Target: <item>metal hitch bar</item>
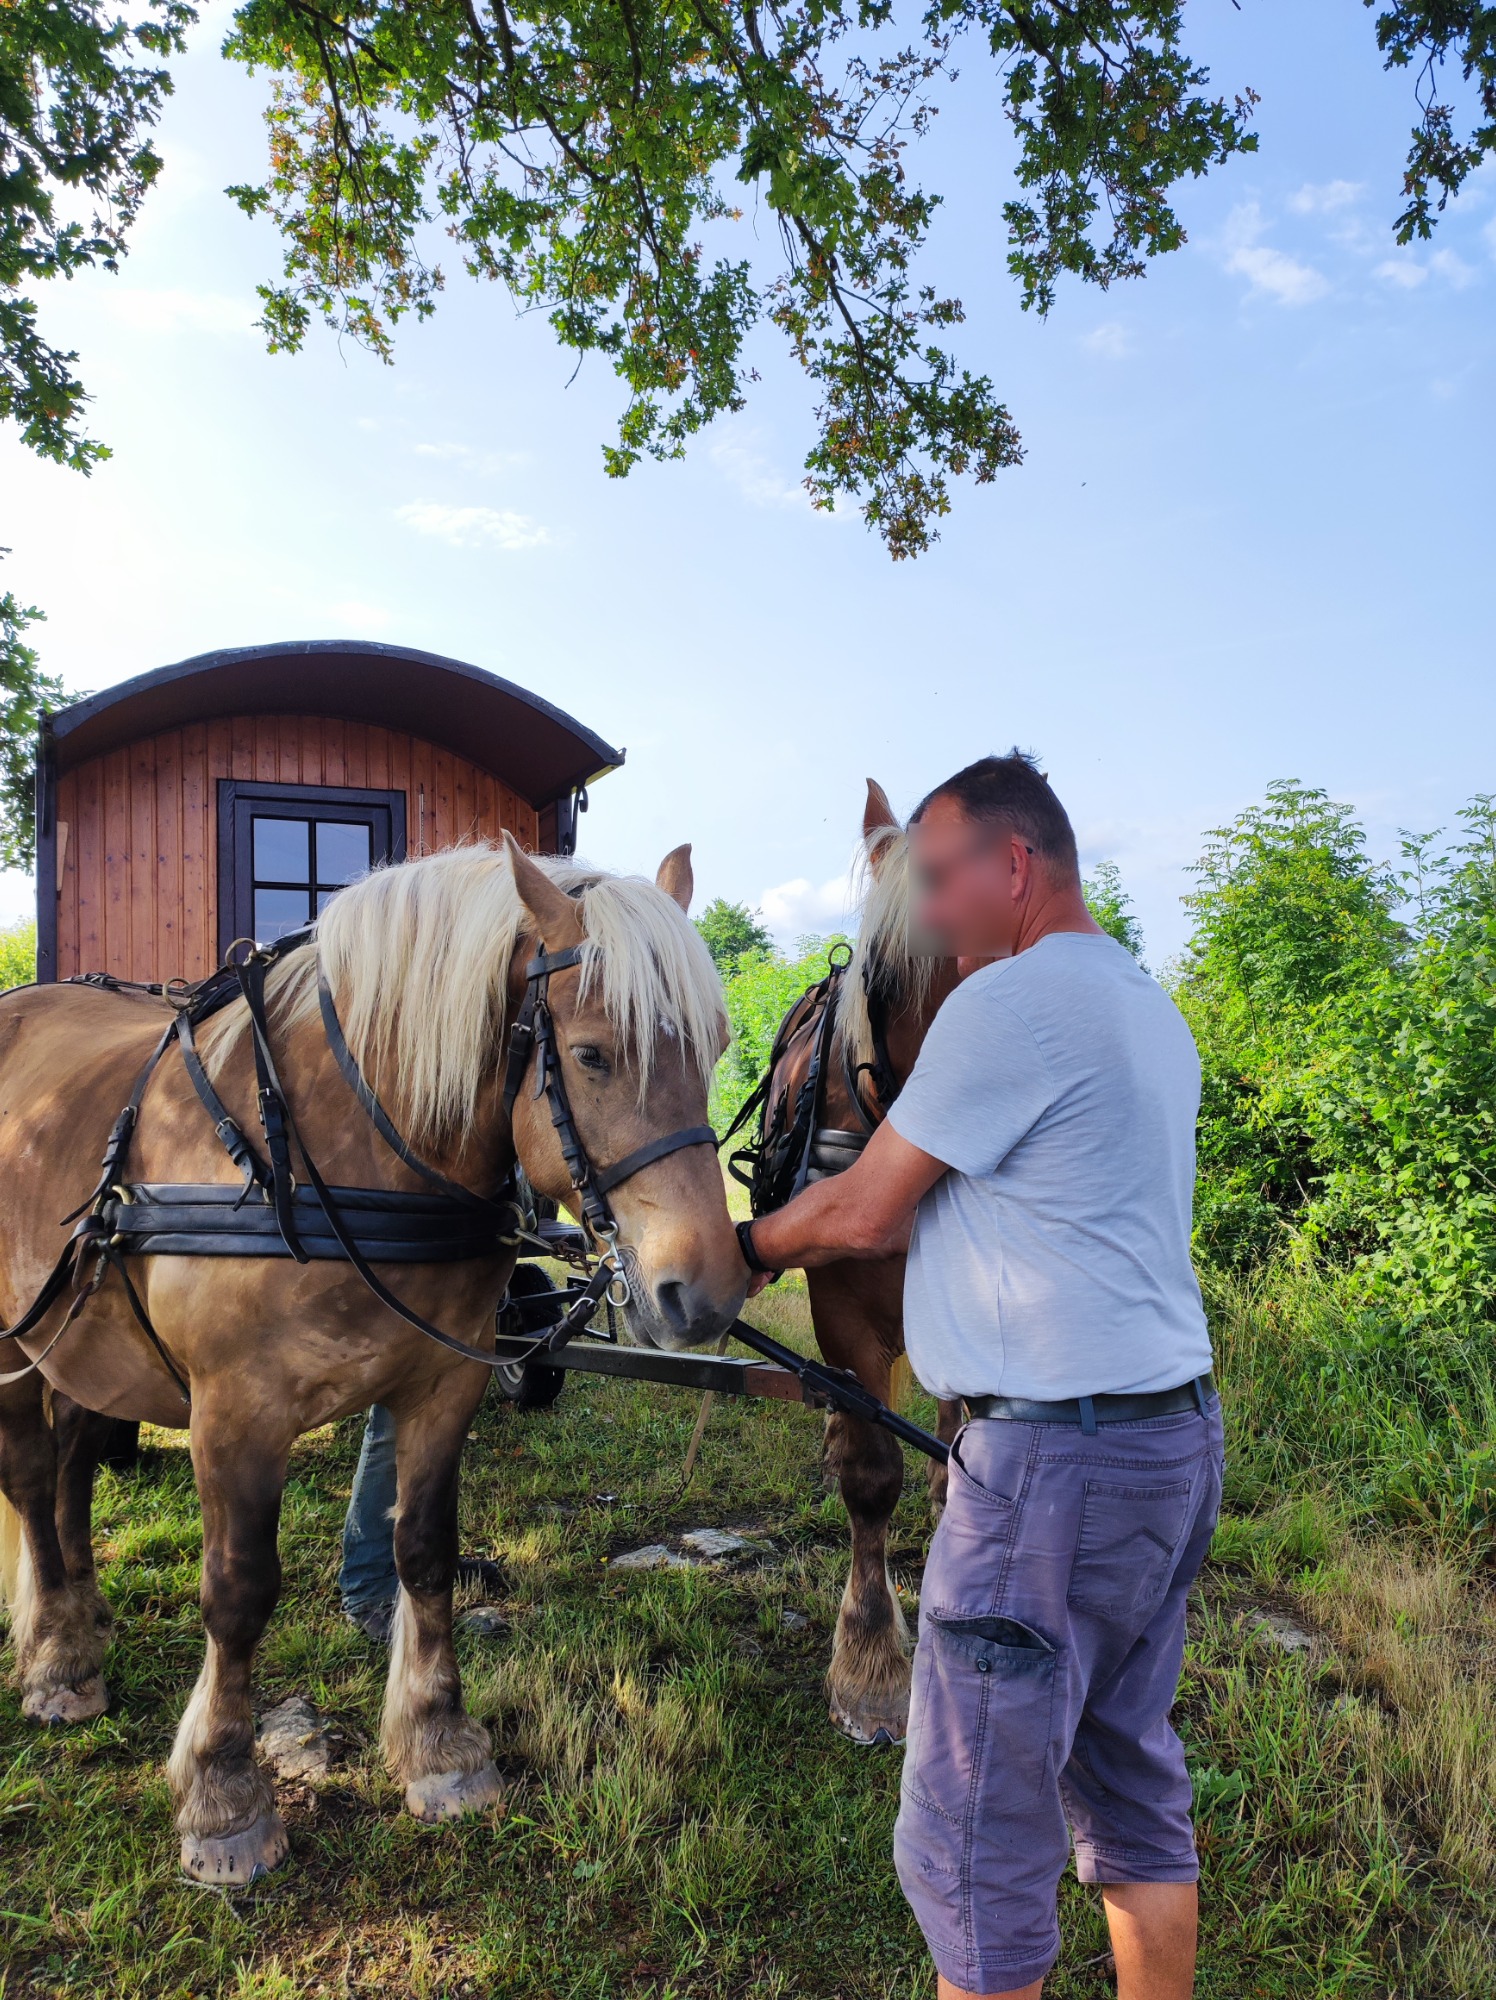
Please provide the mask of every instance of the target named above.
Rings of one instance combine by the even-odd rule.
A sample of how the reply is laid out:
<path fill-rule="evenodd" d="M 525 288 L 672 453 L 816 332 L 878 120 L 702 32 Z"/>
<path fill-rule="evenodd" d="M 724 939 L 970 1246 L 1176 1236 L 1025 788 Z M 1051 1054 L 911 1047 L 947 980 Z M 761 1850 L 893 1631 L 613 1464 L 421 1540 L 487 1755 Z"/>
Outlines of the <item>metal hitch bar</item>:
<path fill-rule="evenodd" d="M 802 1403 L 815 1408 L 831 1408 L 889 1430 L 905 1443 L 939 1461 L 948 1461 L 949 1447 L 937 1437 L 894 1412 L 863 1387 L 854 1376 L 809 1359 L 737 1319 L 729 1334 L 763 1358 L 746 1360 L 698 1352 L 682 1352 L 627 1346 L 584 1336 L 568 1340 L 535 1365 L 627 1379 L 651 1381 L 686 1389 Z M 499 1336 L 495 1352 L 515 1359 L 534 1354 L 530 1337 Z"/>

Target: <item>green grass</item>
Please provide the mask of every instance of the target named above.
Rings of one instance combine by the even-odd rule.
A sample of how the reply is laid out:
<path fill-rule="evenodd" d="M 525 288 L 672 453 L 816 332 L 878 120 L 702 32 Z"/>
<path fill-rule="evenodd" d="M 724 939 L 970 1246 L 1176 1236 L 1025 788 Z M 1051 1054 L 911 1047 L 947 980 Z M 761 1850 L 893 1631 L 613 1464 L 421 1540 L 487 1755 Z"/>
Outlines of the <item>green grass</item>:
<path fill-rule="evenodd" d="M 486 1402 L 466 1457 L 463 1542 L 503 1563 L 506 1638 L 459 1641 L 471 1707 L 491 1724 L 509 1792 L 503 1812 L 480 1823 L 426 1830 L 404 1817 L 374 1748 L 384 1660 L 336 1616 L 337 1537 L 357 1449 L 354 1423 L 307 1437 L 294 1456 L 284 1524 L 285 1592 L 258 1662 L 259 1704 L 304 1692 L 344 1733 L 348 1754 L 324 1787 L 281 1787 L 294 1862 L 250 1894 L 229 1898 L 180 1883 L 162 1763 L 202 1652 L 195 1592 L 201 1532 L 182 1440 L 159 1432 L 138 1474 L 101 1477 L 97 1520 L 104 1586 L 118 1612 L 110 1716 L 76 1732 L 43 1734 L 22 1723 L 12 1687 L 0 1694 L 0 1993 L 177 1996 L 557 1996 L 557 2000 L 924 2000 L 934 1989 L 889 1862 L 899 1756 L 854 1748 L 830 1731 L 820 1686 L 844 1570 L 844 1517 L 818 1476 L 819 1420 L 801 1408 L 717 1401 L 689 1493 L 679 1477 L 698 1397 L 574 1377 L 555 1412 L 526 1419 Z M 1240 1475 L 1199 1605 L 1180 1713 L 1199 1787 L 1206 1918 L 1199 1992 L 1210 2000 L 1336 1995 L 1462 2000 L 1493 1993 L 1491 1845 L 1469 1807 L 1492 1757 L 1493 1673 L 1465 1527 L 1439 1544 L 1414 1516 L 1399 1542 L 1364 1535 L 1362 1488 L 1271 1442 L 1251 1356 L 1273 1366 L 1288 1417 L 1292 1370 L 1272 1340 L 1242 1345 L 1251 1304 L 1236 1299 L 1225 1345 L 1240 1378 Z M 703 1523 L 749 1528 L 771 1553 L 744 1569 L 615 1575 L 609 1554 Z M 1046 1991 L 1057 2000 L 1098 2000 L 1110 1990 L 1095 1894 L 1068 1883 L 1063 1894 L 1064 1956 Z M 920 1469 L 913 1461 L 893 1540 L 895 1570 L 913 1605 L 928 1527 Z M 1287 1656 L 1252 1636 L 1255 1608 L 1290 1607 L 1322 1636 L 1311 1654 Z M 782 1335 L 804 1336 L 804 1294 L 785 1287 L 755 1315 Z"/>

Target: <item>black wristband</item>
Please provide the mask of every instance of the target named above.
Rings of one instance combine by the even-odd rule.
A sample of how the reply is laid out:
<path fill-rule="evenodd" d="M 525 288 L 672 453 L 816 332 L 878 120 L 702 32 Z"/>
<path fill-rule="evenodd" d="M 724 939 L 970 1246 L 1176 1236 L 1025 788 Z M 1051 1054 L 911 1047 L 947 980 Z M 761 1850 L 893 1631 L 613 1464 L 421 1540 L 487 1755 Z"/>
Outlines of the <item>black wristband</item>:
<path fill-rule="evenodd" d="M 766 1264 L 758 1254 L 752 1239 L 753 1220 L 737 1222 L 736 1232 L 742 1256 L 750 1271 L 776 1278 L 782 1275 L 779 1271 Z"/>

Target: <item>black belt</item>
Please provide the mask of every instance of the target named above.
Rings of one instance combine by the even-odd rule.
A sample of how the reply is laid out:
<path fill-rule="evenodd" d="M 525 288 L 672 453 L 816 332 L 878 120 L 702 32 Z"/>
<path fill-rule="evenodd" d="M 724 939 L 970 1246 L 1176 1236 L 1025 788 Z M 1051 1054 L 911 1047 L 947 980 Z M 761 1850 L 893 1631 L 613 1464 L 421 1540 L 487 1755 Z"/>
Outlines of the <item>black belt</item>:
<path fill-rule="evenodd" d="M 1056 1401 L 1043 1401 L 997 1396 L 965 1397 L 967 1411 L 973 1419 L 1077 1426 L 1086 1434 L 1093 1434 L 1098 1424 L 1132 1422 L 1195 1410 L 1205 1415 L 1216 1392 L 1212 1373 L 1207 1372 L 1196 1379 L 1164 1392 L 1104 1394 Z"/>

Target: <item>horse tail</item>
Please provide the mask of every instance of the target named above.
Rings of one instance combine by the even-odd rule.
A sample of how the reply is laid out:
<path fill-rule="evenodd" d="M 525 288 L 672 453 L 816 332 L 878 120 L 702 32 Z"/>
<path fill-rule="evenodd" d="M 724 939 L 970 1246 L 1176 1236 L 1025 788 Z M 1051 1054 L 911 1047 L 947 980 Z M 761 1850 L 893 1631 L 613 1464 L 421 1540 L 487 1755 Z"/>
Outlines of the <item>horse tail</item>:
<path fill-rule="evenodd" d="M 21 1593 L 21 1569 L 24 1547 L 21 1518 L 9 1501 L 0 1493 L 0 1605 L 11 1606 L 13 1618 Z"/>
<path fill-rule="evenodd" d="M 913 1387 L 913 1372 L 906 1354 L 901 1352 L 896 1358 L 892 1366 L 888 1399 L 890 1408 L 897 1411 L 902 1408 Z"/>

